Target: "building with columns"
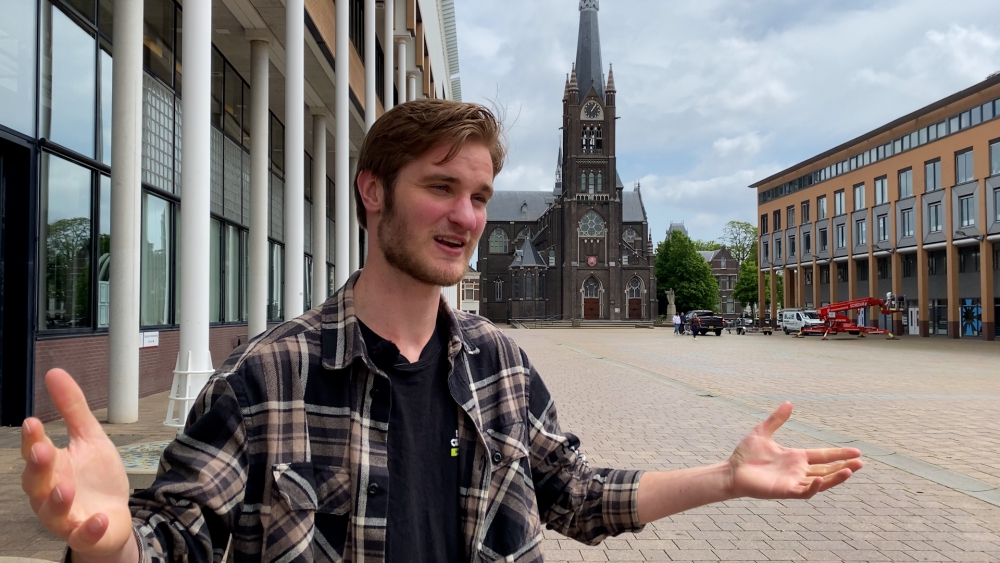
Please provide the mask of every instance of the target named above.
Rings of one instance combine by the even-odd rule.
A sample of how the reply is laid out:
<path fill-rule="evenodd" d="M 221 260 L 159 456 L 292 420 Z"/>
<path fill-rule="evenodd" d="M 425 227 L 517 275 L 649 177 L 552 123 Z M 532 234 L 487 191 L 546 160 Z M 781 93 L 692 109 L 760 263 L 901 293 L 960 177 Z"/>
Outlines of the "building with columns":
<path fill-rule="evenodd" d="M 626 190 L 616 170 L 616 87 L 610 66 L 605 80 L 598 24 L 598 0 L 580 0 L 580 21 L 576 61 L 567 77 L 563 95 L 562 142 L 558 154 L 553 191 L 497 191 L 487 205 L 487 223 L 477 251 L 482 303 L 479 314 L 501 323 L 511 319 L 652 320 L 657 312 L 651 236 L 639 188 Z"/>
<path fill-rule="evenodd" d="M 5 3 L 0 25 L 0 60 L 5 71 L 0 82 L 0 195 L 4 211 L 0 242 L 0 339 L 0 424 L 17 425 L 29 414 L 48 420 L 57 415 L 44 388 L 43 374 L 52 367 L 63 367 L 78 379 L 93 408 L 108 407 L 109 422 L 135 422 L 140 396 L 172 390 L 168 424 L 182 424 L 191 399 L 234 348 L 272 325 L 320 304 L 363 262 L 364 242 L 355 217 L 351 179 L 357 151 L 371 123 L 397 103 L 426 97 L 461 99 L 453 0 L 21 0 Z"/>
<path fill-rule="evenodd" d="M 783 275 L 785 307 L 813 307 L 864 297 L 883 297 L 889 292 L 905 296 L 907 309 L 903 315 L 883 318 L 875 308 L 867 312 L 867 324 L 876 324 L 897 334 L 997 340 L 1000 303 L 1000 76 L 996 75 L 749 186 L 757 191 L 760 240 L 759 303 L 766 303 L 765 278 L 770 278 L 771 319 L 776 318 L 775 276 Z"/>

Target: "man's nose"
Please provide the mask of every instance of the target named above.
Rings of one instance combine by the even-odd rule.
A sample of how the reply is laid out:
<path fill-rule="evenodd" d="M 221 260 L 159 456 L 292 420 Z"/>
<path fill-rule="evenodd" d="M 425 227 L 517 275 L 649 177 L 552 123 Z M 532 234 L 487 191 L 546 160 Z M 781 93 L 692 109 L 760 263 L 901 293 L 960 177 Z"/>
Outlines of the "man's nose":
<path fill-rule="evenodd" d="M 477 220 L 474 207 L 471 199 L 464 197 L 460 197 L 455 199 L 449 218 L 451 222 L 455 224 L 465 231 L 474 231 L 477 223 Z"/>

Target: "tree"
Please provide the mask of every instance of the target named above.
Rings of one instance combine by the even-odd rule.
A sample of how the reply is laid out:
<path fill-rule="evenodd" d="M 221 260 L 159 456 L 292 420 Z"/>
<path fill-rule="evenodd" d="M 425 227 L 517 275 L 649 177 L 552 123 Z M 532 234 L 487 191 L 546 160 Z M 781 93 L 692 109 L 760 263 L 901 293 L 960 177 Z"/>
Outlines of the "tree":
<path fill-rule="evenodd" d="M 704 309 L 717 310 L 719 306 L 719 293 L 718 282 L 712 273 L 711 267 L 697 252 L 689 236 L 679 232 L 675 232 L 659 245 L 654 265 L 658 297 L 665 313 L 667 301 L 665 294 L 666 290 L 673 289 L 675 296 L 675 303 L 678 311 L 686 311 L 694 309 Z"/>
<path fill-rule="evenodd" d="M 720 242 L 712 240 L 708 241 L 697 239 L 692 239 L 692 243 L 696 251 L 712 251 L 720 249 L 723 246 Z"/>
<path fill-rule="evenodd" d="M 743 308 L 750 307 L 752 312 L 752 316 L 756 317 L 758 302 L 758 267 L 755 259 L 748 259 L 741 263 L 735 287 L 733 293 L 733 297 Z"/>
<path fill-rule="evenodd" d="M 758 240 L 758 232 L 756 227 L 750 223 L 741 221 L 729 221 L 724 228 L 722 242 L 727 247 L 734 258 L 741 264 L 751 256 L 756 260 L 755 248 Z"/>

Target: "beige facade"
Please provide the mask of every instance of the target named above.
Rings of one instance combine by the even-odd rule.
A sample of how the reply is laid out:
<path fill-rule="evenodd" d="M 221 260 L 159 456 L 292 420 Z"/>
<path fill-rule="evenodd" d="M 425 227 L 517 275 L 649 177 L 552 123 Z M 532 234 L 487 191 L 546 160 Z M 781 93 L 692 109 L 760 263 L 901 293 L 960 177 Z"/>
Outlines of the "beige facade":
<path fill-rule="evenodd" d="M 856 298 L 884 296 L 889 291 L 907 296 L 907 310 L 894 318 L 880 317 L 877 308 L 869 311 L 868 324 L 877 324 L 899 334 L 971 337 L 995 340 L 1000 288 L 1000 153 L 1000 76 L 982 82 L 750 186 L 758 191 L 760 302 L 764 303 L 765 276 L 784 275 L 784 303 L 786 307 L 815 307 Z M 777 301 L 772 294 L 770 317 L 776 318 Z"/>

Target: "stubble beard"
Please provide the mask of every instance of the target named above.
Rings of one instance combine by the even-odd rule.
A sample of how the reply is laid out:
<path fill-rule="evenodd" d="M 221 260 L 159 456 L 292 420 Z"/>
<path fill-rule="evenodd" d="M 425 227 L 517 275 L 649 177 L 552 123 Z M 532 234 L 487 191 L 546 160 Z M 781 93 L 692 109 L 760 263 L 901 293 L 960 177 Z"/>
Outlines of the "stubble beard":
<path fill-rule="evenodd" d="M 377 239 L 388 264 L 418 281 L 429 285 L 442 286 L 455 286 L 464 278 L 467 268 L 462 268 L 460 272 L 451 272 L 446 269 L 436 269 L 421 261 L 415 248 L 410 247 L 415 243 L 420 244 L 415 238 L 410 236 L 407 220 L 397 213 L 392 206 L 387 206 L 379 225 Z M 468 264 L 471 254 L 468 250 L 474 248 L 471 239 L 464 253 L 464 264 Z"/>

